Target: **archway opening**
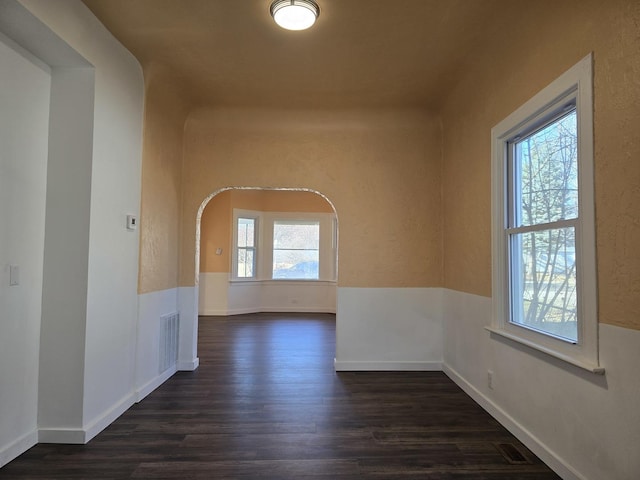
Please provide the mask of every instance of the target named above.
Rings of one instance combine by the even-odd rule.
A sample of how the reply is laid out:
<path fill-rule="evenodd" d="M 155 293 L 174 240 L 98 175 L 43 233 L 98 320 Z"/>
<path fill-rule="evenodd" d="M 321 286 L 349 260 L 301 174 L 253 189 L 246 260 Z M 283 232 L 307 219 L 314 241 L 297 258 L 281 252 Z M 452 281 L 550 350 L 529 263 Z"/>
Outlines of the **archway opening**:
<path fill-rule="evenodd" d="M 198 291 L 198 316 L 227 316 L 252 313 L 279 312 L 304 313 L 336 313 L 336 299 L 338 266 L 338 217 L 333 203 L 324 195 L 312 189 L 294 188 L 228 187 L 214 191 L 203 200 L 198 211 L 196 222 L 195 272 Z"/>

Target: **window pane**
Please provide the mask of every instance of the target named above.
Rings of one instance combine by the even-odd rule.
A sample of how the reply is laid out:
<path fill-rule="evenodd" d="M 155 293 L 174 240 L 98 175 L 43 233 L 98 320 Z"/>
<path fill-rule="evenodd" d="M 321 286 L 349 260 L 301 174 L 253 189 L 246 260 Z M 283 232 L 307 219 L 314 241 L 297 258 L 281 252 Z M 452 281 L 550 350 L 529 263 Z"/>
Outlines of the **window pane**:
<path fill-rule="evenodd" d="M 516 234 L 511 236 L 512 280 L 512 322 L 573 341 L 578 341 L 577 325 L 576 265 L 575 260 L 575 229 L 571 227 Z"/>
<path fill-rule="evenodd" d="M 274 226 L 273 263 L 273 278 L 310 279 L 319 279 L 319 222 L 275 221 Z"/>
<path fill-rule="evenodd" d="M 318 250 L 296 250 L 280 249 L 273 252 L 273 278 L 310 279 L 319 279 L 319 254 Z"/>
<path fill-rule="evenodd" d="M 238 255 L 237 276 L 240 278 L 254 278 L 254 250 L 249 248 L 238 248 Z"/>
<path fill-rule="evenodd" d="M 514 157 L 514 193 L 513 204 L 515 226 L 543 224 L 560 220 L 578 218 L 577 133 L 576 111 L 574 110 L 534 133 L 515 143 Z"/>
<path fill-rule="evenodd" d="M 239 247 L 254 247 L 255 237 L 255 219 L 249 218 L 238 218 L 238 226 L 237 239 Z"/>
<path fill-rule="evenodd" d="M 307 222 L 301 223 L 277 221 L 274 224 L 274 249 L 296 249 L 319 250 L 319 222 Z"/>

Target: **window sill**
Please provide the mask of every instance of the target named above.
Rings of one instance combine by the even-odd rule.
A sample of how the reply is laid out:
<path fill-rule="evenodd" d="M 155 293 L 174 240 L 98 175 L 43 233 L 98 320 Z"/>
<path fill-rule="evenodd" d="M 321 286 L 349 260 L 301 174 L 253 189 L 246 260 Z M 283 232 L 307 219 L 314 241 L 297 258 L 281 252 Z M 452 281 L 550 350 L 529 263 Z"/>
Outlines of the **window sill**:
<path fill-rule="evenodd" d="M 228 283 L 235 285 L 253 285 L 257 284 L 266 285 L 285 285 L 289 284 L 293 285 L 326 286 L 335 286 L 338 282 L 334 280 L 297 279 L 230 279 Z"/>
<path fill-rule="evenodd" d="M 604 375 L 605 371 L 605 368 L 592 363 L 576 359 L 540 345 L 534 342 L 529 341 L 518 336 L 494 327 L 483 327 L 492 334 L 494 334 L 524 345 L 570 364 L 588 371 L 588 372 L 599 375 Z"/>
<path fill-rule="evenodd" d="M 249 285 L 261 283 L 261 280 L 257 279 L 239 278 L 231 278 L 233 279 L 229 279 L 229 283 L 233 284 L 242 285 L 244 284 Z"/>
<path fill-rule="evenodd" d="M 289 283 L 298 285 L 302 284 L 315 285 L 336 285 L 336 281 L 327 280 L 305 279 L 267 279 L 262 282 L 266 284 L 276 284 L 280 285 Z"/>

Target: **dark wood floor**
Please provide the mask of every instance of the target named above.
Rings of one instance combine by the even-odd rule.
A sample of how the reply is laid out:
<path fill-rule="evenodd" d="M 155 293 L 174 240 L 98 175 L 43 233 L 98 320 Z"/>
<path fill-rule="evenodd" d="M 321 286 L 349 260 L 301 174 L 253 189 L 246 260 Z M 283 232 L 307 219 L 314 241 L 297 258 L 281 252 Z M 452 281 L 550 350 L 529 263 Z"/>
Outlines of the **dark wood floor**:
<path fill-rule="evenodd" d="M 333 366 L 335 347 L 335 317 L 331 315 L 292 315 L 260 314 L 230 317 L 200 317 L 200 368 L 194 372 L 180 372 L 140 403 L 136 405 L 86 446 L 38 445 L 0 470 L 1 479 L 325 479 L 534 480 L 559 478 L 441 372 L 334 373 Z"/>

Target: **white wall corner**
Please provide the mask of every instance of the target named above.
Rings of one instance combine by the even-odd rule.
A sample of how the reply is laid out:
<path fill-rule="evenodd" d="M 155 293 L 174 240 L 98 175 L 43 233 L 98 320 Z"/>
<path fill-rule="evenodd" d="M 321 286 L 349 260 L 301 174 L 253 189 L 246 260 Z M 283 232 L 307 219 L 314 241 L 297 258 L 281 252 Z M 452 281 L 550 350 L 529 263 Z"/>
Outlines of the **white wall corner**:
<path fill-rule="evenodd" d="M 163 373 L 153 378 L 147 382 L 143 385 L 137 387 L 135 393 L 135 402 L 138 403 L 160 386 L 178 371 L 176 366 L 169 369 Z"/>
<path fill-rule="evenodd" d="M 198 296 L 198 315 L 227 315 L 229 310 L 229 304 L 228 300 L 229 292 L 229 273 L 225 272 L 201 272 L 199 275 Z"/>
<path fill-rule="evenodd" d="M 452 380 L 477 403 L 520 441 L 557 474 L 564 480 L 587 480 L 587 478 L 581 475 L 554 453 L 552 449 L 545 444 L 478 389 L 468 382 L 452 368 L 445 364 L 443 368 L 444 373 Z"/>
<path fill-rule="evenodd" d="M 445 325 L 444 334 L 445 355 L 444 370 L 448 376 L 564 479 L 596 480 L 636 478 L 640 468 L 640 457 L 636 455 L 638 435 L 640 428 L 640 411 L 636 408 L 640 379 L 637 374 L 637 366 L 640 362 L 640 331 L 600 324 L 600 364 L 607 369 L 605 375 L 597 375 L 520 344 L 492 336 L 484 328 L 491 323 L 492 306 L 490 298 L 445 289 L 444 298 Z M 491 370 L 491 386 L 487 375 Z"/>
<path fill-rule="evenodd" d="M 199 359 L 197 355 L 198 321 L 198 286 L 193 286 L 189 287 L 178 287 L 178 305 L 180 316 L 179 338 L 178 367 L 178 371 L 191 371 L 196 369 L 199 365 Z"/>
<path fill-rule="evenodd" d="M 112 423 L 130 408 L 135 402 L 135 396 L 133 392 L 122 398 L 119 402 L 83 426 L 84 436 L 84 443 L 88 442 Z"/>
<path fill-rule="evenodd" d="M 39 428 L 38 435 L 38 443 L 77 444 L 85 444 L 101 432 L 125 412 L 134 404 L 135 397 L 132 393 L 127 395 L 116 404 L 92 420 L 91 422 L 84 424 L 82 428 Z"/>

